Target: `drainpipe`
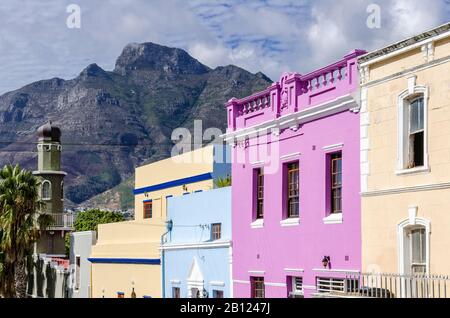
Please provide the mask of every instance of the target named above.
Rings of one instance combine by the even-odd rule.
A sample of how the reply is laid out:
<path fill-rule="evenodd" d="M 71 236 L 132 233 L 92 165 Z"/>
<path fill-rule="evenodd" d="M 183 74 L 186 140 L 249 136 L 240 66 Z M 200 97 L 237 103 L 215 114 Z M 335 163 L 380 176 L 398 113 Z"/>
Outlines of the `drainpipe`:
<path fill-rule="evenodd" d="M 162 279 L 162 298 L 165 298 L 165 253 L 163 248 L 164 240 L 165 236 L 170 232 L 171 232 L 173 226 L 173 222 L 172 220 L 168 220 L 167 222 L 166 220 L 166 232 L 162 234 L 161 239 L 161 243 L 160 241 L 161 247 L 161 259 Z"/>

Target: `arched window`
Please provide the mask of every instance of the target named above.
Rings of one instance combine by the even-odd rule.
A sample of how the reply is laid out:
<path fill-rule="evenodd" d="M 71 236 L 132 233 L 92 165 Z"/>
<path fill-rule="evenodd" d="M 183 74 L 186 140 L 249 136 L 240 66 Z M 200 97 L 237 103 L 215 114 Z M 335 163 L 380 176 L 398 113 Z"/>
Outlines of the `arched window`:
<path fill-rule="evenodd" d="M 50 200 L 51 198 L 51 182 L 47 180 L 45 180 L 42 184 L 42 199 L 45 200 Z"/>
<path fill-rule="evenodd" d="M 398 224 L 397 228 L 398 238 L 398 242 L 399 272 L 402 274 L 427 274 L 429 270 L 429 263 L 430 229 L 430 222 L 423 218 L 417 216 L 417 207 L 411 207 L 409 210 L 410 216 Z"/>
<path fill-rule="evenodd" d="M 65 199 L 64 198 L 64 181 L 61 181 L 61 186 L 60 190 L 61 200 Z"/>

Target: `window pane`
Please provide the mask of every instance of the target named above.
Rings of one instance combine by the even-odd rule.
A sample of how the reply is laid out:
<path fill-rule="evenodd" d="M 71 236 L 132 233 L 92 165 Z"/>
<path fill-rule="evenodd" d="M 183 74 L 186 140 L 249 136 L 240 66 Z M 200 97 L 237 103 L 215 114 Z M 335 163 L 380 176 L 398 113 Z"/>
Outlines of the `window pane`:
<path fill-rule="evenodd" d="M 423 130 L 424 128 L 424 113 L 423 98 L 420 98 L 411 103 L 410 108 L 410 133 L 412 133 Z"/>
<path fill-rule="evenodd" d="M 263 218 L 263 208 L 264 188 L 264 176 L 263 169 L 259 168 L 255 170 L 256 178 L 256 217 L 257 219 L 262 218 Z"/>
<path fill-rule="evenodd" d="M 342 182 L 342 154 L 339 152 L 330 156 L 330 170 L 329 172 L 331 184 L 330 187 L 330 198 L 329 198 L 331 205 L 331 213 L 339 213 L 342 211 L 341 204 L 341 200 L 342 194 L 341 196 Z"/>
<path fill-rule="evenodd" d="M 425 235 L 425 229 L 421 228 L 423 229 L 416 229 L 411 231 L 411 241 L 412 261 L 414 263 L 425 263 L 426 256 Z"/>
<path fill-rule="evenodd" d="M 286 194 L 287 198 L 287 218 L 295 217 L 299 217 L 299 163 L 295 162 L 287 165 L 287 186 L 286 184 L 287 190 Z"/>

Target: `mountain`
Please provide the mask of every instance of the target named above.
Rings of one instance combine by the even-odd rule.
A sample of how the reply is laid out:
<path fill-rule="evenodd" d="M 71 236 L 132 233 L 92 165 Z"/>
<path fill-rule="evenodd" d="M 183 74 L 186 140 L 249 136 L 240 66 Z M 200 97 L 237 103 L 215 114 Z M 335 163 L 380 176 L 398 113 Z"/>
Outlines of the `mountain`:
<path fill-rule="evenodd" d="M 37 167 L 36 129 L 49 120 L 62 129 L 62 169 L 67 172 L 65 193 L 68 204 L 81 204 L 97 195 L 115 187 L 123 189 L 120 185 L 132 176 L 137 165 L 162 159 L 168 156 L 172 147 L 171 134 L 174 129 L 180 127 L 192 128 L 194 119 L 203 120 L 203 128 L 216 127 L 224 131 L 226 123 L 224 103 L 231 97 L 242 97 L 270 86 L 271 80 L 261 73 L 254 74 L 232 65 L 212 69 L 202 64 L 183 50 L 149 43 L 127 45 L 117 60 L 113 71 L 106 71 L 94 63 L 88 66 L 75 78 L 68 80 L 57 78 L 39 81 L 0 96 L 0 165 L 17 162 L 30 170 Z"/>

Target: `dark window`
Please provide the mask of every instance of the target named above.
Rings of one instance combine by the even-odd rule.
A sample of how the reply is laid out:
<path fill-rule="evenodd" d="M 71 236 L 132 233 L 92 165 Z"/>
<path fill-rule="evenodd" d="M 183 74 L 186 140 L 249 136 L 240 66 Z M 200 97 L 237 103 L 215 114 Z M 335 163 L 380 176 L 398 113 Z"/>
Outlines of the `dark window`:
<path fill-rule="evenodd" d="M 224 298 L 224 294 L 223 291 L 219 290 L 213 290 L 213 298 Z"/>
<path fill-rule="evenodd" d="M 75 285 L 75 289 L 78 290 L 80 289 L 80 279 L 81 281 L 80 273 L 80 269 L 81 265 L 80 256 L 76 256 L 76 263 L 75 280 L 76 278 Z"/>
<path fill-rule="evenodd" d="M 259 219 L 263 218 L 264 214 L 263 208 L 264 204 L 264 175 L 263 170 L 262 168 L 258 168 L 255 173 L 256 177 L 256 218 Z"/>
<path fill-rule="evenodd" d="M 424 102 L 423 98 L 418 98 L 410 103 L 409 112 L 409 157 L 408 168 L 412 168 L 422 166 L 424 165 Z"/>
<path fill-rule="evenodd" d="M 294 163 L 287 164 L 287 192 L 286 190 L 287 196 L 287 218 L 294 218 L 299 217 L 299 166 L 298 162 Z"/>
<path fill-rule="evenodd" d="M 172 290 L 172 298 L 180 298 L 180 288 L 178 287 L 173 287 Z"/>
<path fill-rule="evenodd" d="M 144 202 L 144 219 L 152 218 L 152 202 Z"/>
<path fill-rule="evenodd" d="M 330 155 L 330 179 L 331 183 L 330 192 L 331 213 L 342 213 L 342 156 L 341 152 Z"/>
<path fill-rule="evenodd" d="M 263 298 L 265 297 L 265 293 L 264 278 L 262 277 L 252 277 L 251 280 L 251 297 L 254 298 Z"/>
<path fill-rule="evenodd" d="M 211 239 L 214 240 L 219 240 L 221 237 L 221 223 L 214 223 L 216 224 L 212 224 L 211 231 Z"/>

